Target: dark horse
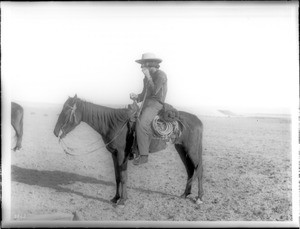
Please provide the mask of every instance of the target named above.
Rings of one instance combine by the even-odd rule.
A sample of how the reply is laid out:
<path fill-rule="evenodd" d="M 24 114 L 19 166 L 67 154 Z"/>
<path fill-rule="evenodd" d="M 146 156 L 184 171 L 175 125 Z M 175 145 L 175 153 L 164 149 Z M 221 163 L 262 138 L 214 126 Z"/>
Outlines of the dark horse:
<path fill-rule="evenodd" d="M 17 140 L 16 145 L 13 149 L 15 151 L 21 149 L 22 145 L 23 129 L 23 119 L 24 111 L 22 107 L 18 104 L 14 102 L 11 102 L 11 124 L 13 127 L 16 133 Z"/>
<path fill-rule="evenodd" d="M 125 108 L 121 109 L 116 109 L 98 105 L 81 100 L 75 95 L 73 98 L 69 97 L 65 103 L 57 121 L 54 131 L 54 135 L 62 139 L 82 121 L 89 125 L 101 135 L 107 149 L 112 155 L 114 165 L 116 184 L 116 194 L 111 201 L 119 205 L 124 205 L 127 195 L 127 163 L 131 153 L 134 135 L 129 120 L 133 114 L 133 110 Z M 182 197 L 187 197 L 191 192 L 193 178 L 194 172 L 198 180 L 198 193 L 197 204 L 201 203 L 203 194 L 202 179 L 203 168 L 202 165 L 202 137 L 203 127 L 202 123 L 196 116 L 189 113 L 180 111 L 179 113 L 183 123 L 184 129 L 180 137 L 175 141 L 175 147 L 179 154 L 185 166 L 188 177 L 186 187 Z"/>

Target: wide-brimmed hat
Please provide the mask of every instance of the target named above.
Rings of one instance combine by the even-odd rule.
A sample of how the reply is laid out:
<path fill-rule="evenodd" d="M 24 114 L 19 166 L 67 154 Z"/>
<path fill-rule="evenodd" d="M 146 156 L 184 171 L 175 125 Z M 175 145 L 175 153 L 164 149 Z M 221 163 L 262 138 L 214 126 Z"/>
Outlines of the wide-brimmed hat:
<path fill-rule="evenodd" d="M 158 63 L 162 62 L 162 59 L 156 57 L 155 54 L 151 53 L 144 53 L 143 55 L 142 53 L 142 58 L 138 60 L 135 61 L 140 64 L 150 61 L 153 61 Z"/>

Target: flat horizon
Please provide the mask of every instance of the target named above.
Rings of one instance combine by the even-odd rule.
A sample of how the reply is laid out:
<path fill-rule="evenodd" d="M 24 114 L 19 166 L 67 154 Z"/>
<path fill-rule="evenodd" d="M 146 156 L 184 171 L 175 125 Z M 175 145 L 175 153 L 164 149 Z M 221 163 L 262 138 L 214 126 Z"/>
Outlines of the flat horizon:
<path fill-rule="evenodd" d="M 246 115 L 255 116 L 255 115 L 262 116 L 291 116 L 291 112 L 287 111 L 292 109 L 290 108 L 277 107 L 271 108 L 251 107 L 249 108 L 233 106 L 232 107 L 228 106 L 224 107 L 220 105 L 203 105 L 199 104 L 196 106 L 178 106 L 175 104 L 170 104 L 177 109 L 182 110 L 193 113 L 202 111 L 203 115 L 214 116 L 232 116 L 230 117 L 237 116 L 248 116 Z M 13 102 L 19 103 L 20 105 L 38 108 L 38 106 L 52 106 L 57 107 L 62 105 L 65 101 L 61 103 L 55 102 L 28 101 L 14 100 L 10 100 Z M 95 104 L 112 107 L 113 108 L 122 108 L 127 106 L 128 104 L 106 103 L 102 103 L 102 104 L 92 101 L 85 100 Z M 221 111 L 226 111 L 233 114 L 226 114 Z M 81 99 L 86 100 L 84 98 Z"/>

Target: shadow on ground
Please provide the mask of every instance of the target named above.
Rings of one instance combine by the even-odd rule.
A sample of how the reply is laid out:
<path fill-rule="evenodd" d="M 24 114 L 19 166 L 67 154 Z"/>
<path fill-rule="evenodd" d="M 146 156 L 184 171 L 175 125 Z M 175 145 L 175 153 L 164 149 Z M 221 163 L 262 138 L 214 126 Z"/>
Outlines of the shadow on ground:
<path fill-rule="evenodd" d="M 115 186 L 114 182 L 105 181 L 94 178 L 73 173 L 58 171 L 36 170 L 34 169 L 22 168 L 12 164 L 11 168 L 12 176 L 12 181 L 23 183 L 29 185 L 36 185 L 41 187 L 54 189 L 59 192 L 72 193 L 81 196 L 85 198 L 93 199 L 107 203 L 111 202 L 102 198 L 86 195 L 82 193 L 69 189 L 70 188 L 61 187 L 61 185 L 65 185 L 72 184 L 76 182 L 79 182 L 93 184 L 99 184 L 109 186 Z M 131 189 L 149 194 L 158 194 L 166 196 L 180 197 L 174 195 L 158 191 L 132 187 L 127 188 Z"/>

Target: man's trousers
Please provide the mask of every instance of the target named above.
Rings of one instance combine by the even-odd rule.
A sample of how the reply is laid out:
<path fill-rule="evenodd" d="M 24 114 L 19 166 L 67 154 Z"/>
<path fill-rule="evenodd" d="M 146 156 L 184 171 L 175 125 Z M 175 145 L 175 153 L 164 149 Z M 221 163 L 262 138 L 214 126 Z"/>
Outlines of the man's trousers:
<path fill-rule="evenodd" d="M 141 114 L 137 121 L 136 126 L 136 130 L 137 142 L 139 150 L 140 155 L 148 155 L 149 153 L 149 148 L 150 144 L 153 134 L 154 134 L 152 129 L 151 124 L 154 118 L 158 113 L 158 111 L 162 109 L 163 105 L 159 102 L 153 99 L 149 99 L 151 100 L 146 100 L 142 109 Z"/>

